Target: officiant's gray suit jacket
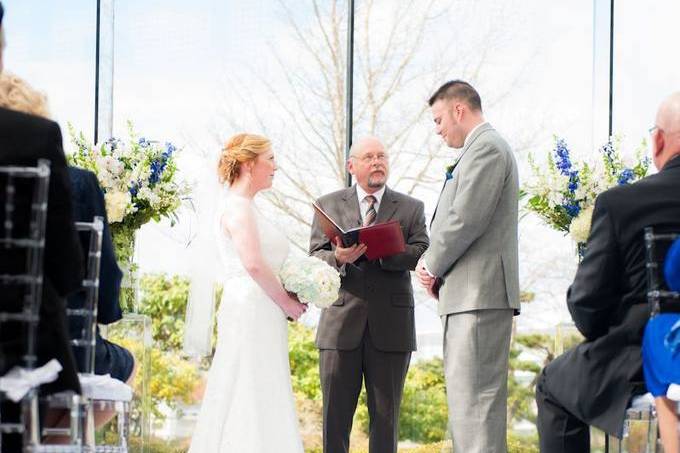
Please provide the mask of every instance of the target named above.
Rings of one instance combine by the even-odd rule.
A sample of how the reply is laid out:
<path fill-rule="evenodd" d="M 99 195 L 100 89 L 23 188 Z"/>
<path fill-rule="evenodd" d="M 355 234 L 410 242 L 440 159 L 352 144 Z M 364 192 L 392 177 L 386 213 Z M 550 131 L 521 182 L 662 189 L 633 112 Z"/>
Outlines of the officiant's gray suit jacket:
<path fill-rule="evenodd" d="M 379 260 L 368 261 L 364 260 L 338 267 L 334 255 L 334 246 L 324 234 L 315 218 L 312 228 L 310 243 L 310 254 L 319 257 L 340 271 L 343 276 L 338 300 L 330 307 L 323 310 L 317 331 L 316 346 L 321 349 L 353 350 L 359 346 L 368 325 L 373 343 L 378 350 L 392 352 L 405 352 L 416 350 L 413 289 L 409 270 L 414 270 L 420 257 L 428 246 L 428 240 L 423 202 L 393 190 L 386 188 L 377 213 L 376 223 L 399 220 L 407 246 L 404 253 Z M 361 225 L 361 215 L 355 186 L 322 196 L 317 202 L 345 231 Z"/>
<path fill-rule="evenodd" d="M 488 123 L 481 126 L 470 136 L 452 173 L 453 177 L 445 182 L 431 224 L 431 244 L 425 256 L 425 263 L 432 274 L 443 279 L 439 294 L 438 310 L 440 315 L 483 309 L 519 309 L 518 244 L 518 174 L 516 162 L 507 142 Z"/>

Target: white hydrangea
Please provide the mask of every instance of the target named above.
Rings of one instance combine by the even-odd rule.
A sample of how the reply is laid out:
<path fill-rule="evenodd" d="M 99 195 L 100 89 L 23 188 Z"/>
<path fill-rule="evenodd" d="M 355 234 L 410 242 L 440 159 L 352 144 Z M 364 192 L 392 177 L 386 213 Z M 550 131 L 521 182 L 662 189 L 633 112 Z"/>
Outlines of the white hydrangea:
<path fill-rule="evenodd" d="M 286 290 L 295 293 L 301 302 L 307 304 L 311 303 L 320 308 L 327 308 L 337 300 L 340 287 L 340 276 L 337 270 L 318 258 L 310 256 L 291 256 L 284 264 L 279 274 L 280 279 Z"/>
<path fill-rule="evenodd" d="M 160 196 L 148 187 L 144 185 L 139 191 L 137 195 L 140 199 L 148 201 L 152 207 L 156 207 L 160 204 L 161 200 Z"/>
<path fill-rule="evenodd" d="M 591 205 L 581 211 L 577 217 L 572 221 L 569 228 L 569 232 L 573 240 L 577 243 L 586 243 L 590 232 L 594 206 Z"/>
<path fill-rule="evenodd" d="M 106 209 L 109 223 L 121 222 L 130 209 L 131 207 L 131 197 L 129 192 L 117 191 L 110 191 L 105 194 Z"/>

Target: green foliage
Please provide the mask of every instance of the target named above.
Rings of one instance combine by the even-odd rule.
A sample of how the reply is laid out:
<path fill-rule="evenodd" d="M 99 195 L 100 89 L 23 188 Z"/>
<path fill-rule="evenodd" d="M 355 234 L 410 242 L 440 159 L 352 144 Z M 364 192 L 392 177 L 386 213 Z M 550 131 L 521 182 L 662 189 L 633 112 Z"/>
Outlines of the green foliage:
<path fill-rule="evenodd" d="M 146 408 L 158 419 L 163 419 L 163 414 L 159 412 L 160 403 L 164 403 L 170 407 L 175 407 L 178 401 L 190 403 L 197 384 L 199 380 L 199 372 L 196 366 L 183 359 L 175 352 L 162 350 L 158 348 L 151 348 L 149 352 L 150 356 L 150 367 L 148 388 L 149 394 L 149 407 Z M 143 357 L 142 344 L 138 341 L 123 337 L 113 339 L 115 342 L 130 350 L 135 357 Z M 142 376 L 144 375 L 144 363 L 140 361 L 137 377 L 134 383 L 135 395 L 141 395 Z"/>
<path fill-rule="evenodd" d="M 319 354 L 314 342 L 314 330 L 299 323 L 291 323 L 289 326 L 289 356 L 293 389 L 296 394 L 307 399 L 318 401 L 322 399 L 320 384 L 319 367 Z"/>
<path fill-rule="evenodd" d="M 189 279 L 177 275 L 169 277 L 164 274 L 145 274 L 140 281 L 141 295 L 140 312 L 150 317 L 152 321 L 152 334 L 155 343 L 163 350 L 181 350 L 183 338 L 185 316 L 189 290 Z"/>
<path fill-rule="evenodd" d="M 410 368 L 405 385 L 401 408 L 399 435 L 400 439 L 408 439 L 415 442 L 432 442 L 444 439 L 447 429 L 447 407 L 443 365 L 442 359 L 436 358 L 431 360 L 418 362 Z"/>
<path fill-rule="evenodd" d="M 508 453 L 539 453 L 538 442 L 537 436 L 520 436 L 516 435 L 511 432 L 508 432 L 507 443 L 508 449 Z"/>

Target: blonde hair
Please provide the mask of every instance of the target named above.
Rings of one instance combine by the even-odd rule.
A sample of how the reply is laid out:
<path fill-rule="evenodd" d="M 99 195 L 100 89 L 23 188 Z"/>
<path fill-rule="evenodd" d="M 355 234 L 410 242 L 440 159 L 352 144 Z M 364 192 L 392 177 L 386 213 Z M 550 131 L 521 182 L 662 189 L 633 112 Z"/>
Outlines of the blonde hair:
<path fill-rule="evenodd" d="M 33 88 L 23 79 L 11 73 L 5 72 L 0 75 L 0 106 L 5 108 L 47 118 L 49 115 L 46 96 Z"/>
<path fill-rule="evenodd" d="M 242 165 L 248 162 L 254 161 L 259 155 L 271 149 L 271 144 L 270 140 L 263 136 L 252 134 L 242 133 L 233 136 L 226 142 L 221 152 L 218 168 L 218 176 L 221 183 L 227 182 L 230 185 L 240 176 Z"/>

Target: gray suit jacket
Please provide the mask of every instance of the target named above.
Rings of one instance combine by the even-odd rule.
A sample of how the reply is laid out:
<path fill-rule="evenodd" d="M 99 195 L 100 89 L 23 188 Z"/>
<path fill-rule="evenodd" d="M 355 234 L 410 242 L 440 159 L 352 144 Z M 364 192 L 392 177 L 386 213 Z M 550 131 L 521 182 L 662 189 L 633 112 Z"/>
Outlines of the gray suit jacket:
<path fill-rule="evenodd" d="M 359 346 L 367 325 L 370 329 L 372 342 L 378 350 L 401 352 L 412 351 L 416 349 L 414 314 L 414 301 L 410 273 L 429 244 L 426 228 L 423 202 L 387 188 L 378 209 L 376 223 L 396 220 L 400 222 L 407 246 L 404 253 L 379 260 L 370 261 L 361 259 L 354 263 L 338 267 L 334 255 L 334 246 L 324 234 L 315 216 L 311 231 L 310 254 L 319 257 L 339 270 L 343 276 L 338 300 L 330 307 L 323 310 L 317 331 L 316 344 L 319 349 L 352 350 Z M 322 196 L 316 203 L 326 212 L 345 230 L 359 226 L 361 217 L 355 186 Z"/>
<path fill-rule="evenodd" d="M 443 279 L 439 292 L 438 310 L 440 315 L 483 309 L 519 309 L 518 244 L 518 201 L 519 189 L 517 165 L 509 145 L 489 124 L 484 124 L 470 136 L 450 179 L 444 184 L 431 225 L 431 245 L 424 257 L 428 271 Z"/>

